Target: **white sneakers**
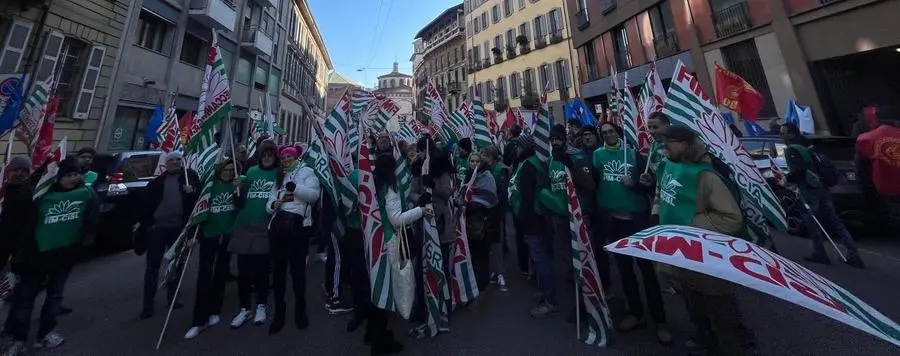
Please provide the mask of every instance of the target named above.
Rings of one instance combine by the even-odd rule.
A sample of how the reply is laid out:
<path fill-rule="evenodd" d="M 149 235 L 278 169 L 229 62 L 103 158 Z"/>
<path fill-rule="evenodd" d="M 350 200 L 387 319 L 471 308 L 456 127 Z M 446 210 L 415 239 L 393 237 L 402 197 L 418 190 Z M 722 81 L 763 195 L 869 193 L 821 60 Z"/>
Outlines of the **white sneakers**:
<path fill-rule="evenodd" d="M 253 316 L 253 321 L 255 325 L 263 325 L 266 320 L 266 305 L 264 304 L 257 305 L 254 313 L 249 310 L 245 308 L 241 308 L 237 315 L 233 319 L 231 323 L 231 328 L 235 329 L 240 327 L 248 320 Z"/>
<path fill-rule="evenodd" d="M 258 304 L 256 308 L 256 311 L 254 317 L 254 324 L 257 325 L 262 325 L 265 323 L 266 319 L 266 305 L 264 304 Z"/>
<path fill-rule="evenodd" d="M 57 331 L 52 331 L 46 335 L 34 345 L 34 348 L 55 348 L 61 345 L 65 340 Z"/>
<path fill-rule="evenodd" d="M 508 287 L 505 278 L 502 274 L 498 274 L 497 277 L 497 283 L 499 286 L 499 290 L 502 292 L 506 292 L 508 291 Z"/>
<path fill-rule="evenodd" d="M 194 326 L 189 329 L 184 336 L 185 339 L 193 339 L 197 337 L 199 333 L 206 329 L 207 327 L 211 327 L 217 325 L 221 322 L 221 317 L 218 315 L 211 315 L 208 320 L 207 325 L 199 327 L 198 326 Z"/>

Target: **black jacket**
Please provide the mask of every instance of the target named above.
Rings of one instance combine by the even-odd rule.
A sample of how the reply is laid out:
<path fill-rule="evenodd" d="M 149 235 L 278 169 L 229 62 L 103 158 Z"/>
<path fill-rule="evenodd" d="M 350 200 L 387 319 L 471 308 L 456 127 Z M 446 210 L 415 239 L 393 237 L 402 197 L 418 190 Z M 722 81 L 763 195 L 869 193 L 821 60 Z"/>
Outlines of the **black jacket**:
<path fill-rule="evenodd" d="M 549 184 L 549 177 L 544 177 L 547 175 L 546 170 L 542 177 L 537 169 L 533 164 L 525 163 L 519 173 L 518 179 L 519 183 L 518 189 L 521 195 L 521 203 L 516 226 L 521 230 L 523 234 L 530 235 L 543 234 L 546 230 L 545 222 L 543 216 L 537 214 L 534 209 L 537 197 L 537 193 L 540 188 Z M 532 149 L 529 155 L 527 152 L 522 161 L 534 154 Z"/>
<path fill-rule="evenodd" d="M 154 178 L 147 186 L 146 194 L 143 201 L 139 218 L 140 228 L 143 232 L 154 225 L 155 219 L 154 215 L 162 199 L 166 178 L 168 173 L 164 173 Z M 177 172 L 181 184 L 180 190 L 182 194 L 182 209 L 183 215 L 182 222 L 187 222 L 200 194 L 202 187 L 198 174 L 193 170 L 187 168 L 187 175 L 189 184 L 193 187 L 193 192 L 189 193 L 185 192 L 184 177 L 184 170 Z"/>

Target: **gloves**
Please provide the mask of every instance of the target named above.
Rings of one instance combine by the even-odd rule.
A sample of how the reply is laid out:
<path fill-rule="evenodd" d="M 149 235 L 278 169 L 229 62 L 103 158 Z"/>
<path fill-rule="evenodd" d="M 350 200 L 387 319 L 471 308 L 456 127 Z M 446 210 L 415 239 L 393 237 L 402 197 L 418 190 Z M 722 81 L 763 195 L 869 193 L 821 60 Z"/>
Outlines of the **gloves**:
<path fill-rule="evenodd" d="M 432 188 L 436 187 L 435 186 L 434 178 L 430 175 L 425 175 L 423 176 L 422 177 L 422 183 L 423 187 Z"/>
<path fill-rule="evenodd" d="M 430 203 L 432 203 L 432 197 L 431 193 L 426 192 L 420 196 L 417 202 L 418 207 L 423 207 Z"/>

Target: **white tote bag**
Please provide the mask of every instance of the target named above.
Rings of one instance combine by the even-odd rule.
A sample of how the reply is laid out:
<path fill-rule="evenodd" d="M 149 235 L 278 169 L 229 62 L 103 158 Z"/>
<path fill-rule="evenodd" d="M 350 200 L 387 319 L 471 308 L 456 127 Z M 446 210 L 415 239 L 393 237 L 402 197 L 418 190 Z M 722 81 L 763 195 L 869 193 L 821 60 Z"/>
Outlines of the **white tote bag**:
<path fill-rule="evenodd" d="M 396 312 L 405 319 L 409 319 L 412 309 L 415 297 L 415 288 L 416 290 L 414 270 L 407 238 L 405 226 L 401 226 L 398 233 L 395 235 L 390 244 L 389 251 L 392 281 L 391 285 Z"/>

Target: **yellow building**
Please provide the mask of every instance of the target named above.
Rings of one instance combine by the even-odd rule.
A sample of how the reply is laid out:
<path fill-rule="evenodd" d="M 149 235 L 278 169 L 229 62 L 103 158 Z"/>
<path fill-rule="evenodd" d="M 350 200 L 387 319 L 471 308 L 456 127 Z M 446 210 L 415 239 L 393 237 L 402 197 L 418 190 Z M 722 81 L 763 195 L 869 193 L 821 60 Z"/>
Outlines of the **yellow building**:
<path fill-rule="evenodd" d="M 569 98 L 576 96 L 571 62 L 574 57 L 570 43 L 570 28 L 564 7 L 564 0 L 465 0 L 464 5 L 467 24 L 467 53 L 470 65 L 468 72 L 469 96 L 477 85 L 487 109 L 502 112 L 508 107 L 536 110 L 540 96 L 545 91 L 555 120 L 562 121 L 562 103 Z"/>

